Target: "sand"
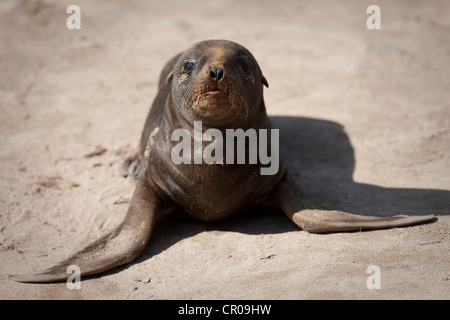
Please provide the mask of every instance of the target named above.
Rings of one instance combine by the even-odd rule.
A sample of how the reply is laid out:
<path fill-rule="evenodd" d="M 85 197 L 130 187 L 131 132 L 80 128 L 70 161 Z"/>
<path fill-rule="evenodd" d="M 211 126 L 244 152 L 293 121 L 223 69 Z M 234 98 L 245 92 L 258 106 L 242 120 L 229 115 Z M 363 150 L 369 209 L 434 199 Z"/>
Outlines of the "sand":
<path fill-rule="evenodd" d="M 29 1 L 5 0 L 0 2 L 0 299 L 450 299 L 450 291 L 450 43 L 449 1 L 166 1 Z M 267 109 L 280 133 L 282 159 L 306 194 L 326 207 L 366 214 L 436 214 L 438 220 L 426 225 L 377 231 L 318 235 L 301 231 L 281 213 L 261 208 L 217 225 L 200 225 L 173 215 L 158 222 L 148 247 L 137 261 L 97 277 L 82 280 L 80 289 L 71 290 L 64 284 L 19 284 L 7 278 L 7 274 L 22 273 L 50 266 L 116 227 L 124 217 L 135 183 L 119 175 L 121 164 L 137 147 L 148 109 L 157 91 L 157 83 L 162 66 L 171 57 L 198 41 L 217 38 L 233 40 L 247 47 L 257 59 L 271 87 L 264 90 Z M 68 30 L 66 7 L 76 3 L 81 9 L 81 30 Z M 368 30 L 366 7 L 376 3 L 381 9 L 381 29 Z M 366 272 L 371 265 L 379 267 L 379 288 L 372 288 L 374 273 Z"/>

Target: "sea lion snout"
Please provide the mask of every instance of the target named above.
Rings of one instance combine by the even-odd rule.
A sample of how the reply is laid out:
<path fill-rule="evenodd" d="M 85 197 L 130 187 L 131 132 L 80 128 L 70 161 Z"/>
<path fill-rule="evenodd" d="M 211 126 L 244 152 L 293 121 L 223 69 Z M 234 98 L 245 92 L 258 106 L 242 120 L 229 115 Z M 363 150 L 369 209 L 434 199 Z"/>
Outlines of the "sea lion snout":
<path fill-rule="evenodd" d="M 228 79 L 225 79 L 225 72 L 223 67 L 217 66 L 211 66 L 213 67 L 206 66 L 205 71 L 203 77 L 199 77 L 196 81 L 200 83 L 198 86 L 199 90 L 203 92 L 200 93 L 212 93 L 217 92 L 216 96 L 219 97 L 221 92 L 224 93 L 230 90 L 230 84 L 228 83 Z"/>
<path fill-rule="evenodd" d="M 224 76 L 224 72 L 222 68 L 215 66 L 211 68 L 210 73 L 210 79 L 211 77 L 214 81 L 218 82 L 222 80 Z"/>

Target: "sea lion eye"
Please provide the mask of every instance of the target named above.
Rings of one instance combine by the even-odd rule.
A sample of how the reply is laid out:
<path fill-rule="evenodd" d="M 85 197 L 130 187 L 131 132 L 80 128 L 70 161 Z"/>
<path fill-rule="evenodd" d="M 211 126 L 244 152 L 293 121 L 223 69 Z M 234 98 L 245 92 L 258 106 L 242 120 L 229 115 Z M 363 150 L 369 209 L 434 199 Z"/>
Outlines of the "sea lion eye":
<path fill-rule="evenodd" d="M 183 72 L 187 73 L 191 73 L 195 68 L 196 66 L 195 61 L 191 60 L 190 60 L 186 62 L 183 68 Z"/>
<path fill-rule="evenodd" d="M 247 57 L 243 56 L 241 57 L 239 57 L 239 59 L 240 65 L 242 69 L 244 72 L 248 72 L 249 68 L 249 62 Z"/>

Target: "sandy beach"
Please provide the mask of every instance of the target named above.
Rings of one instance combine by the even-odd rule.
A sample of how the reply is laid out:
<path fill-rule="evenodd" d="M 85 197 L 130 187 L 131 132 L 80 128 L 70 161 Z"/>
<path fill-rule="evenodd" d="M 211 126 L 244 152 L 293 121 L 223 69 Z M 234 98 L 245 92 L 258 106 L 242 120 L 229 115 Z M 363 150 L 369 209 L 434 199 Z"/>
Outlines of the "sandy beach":
<path fill-rule="evenodd" d="M 450 299 L 450 1 L 265 1 L 173 1 L 113 1 L 7 0 L 0 2 L 0 299 Z M 275 127 L 280 129 L 281 158 L 306 195 L 328 208 L 381 216 L 436 214 L 437 220 L 428 224 L 386 230 L 319 235 L 300 230 L 282 213 L 263 208 L 244 211 L 240 216 L 214 225 L 198 224 L 175 215 L 158 220 L 145 253 L 133 263 L 81 281 L 81 289 L 70 290 L 65 283 L 47 284 L 22 284 L 8 279 L 8 275 L 39 270 L 59 261 L 117 227 L 125 215 L 136 182 L 119 174 L 122 162 L 136 150 L 150 105 L 156 94 L 161 69 L 168 60 L 197 41 L 209 39 L 227 39 L 242 44 L 253 53 L 270 85 L 264 89 L 265 105 Z M 375 4 L 381 8 L 381 29 L 367 29 L 367 6 Z M 81 10 L 81 29 L 68 29 L 66 8 L 75 3 Z M 371 266 L 379 267 L 380 288 L 367 286 Z"/>

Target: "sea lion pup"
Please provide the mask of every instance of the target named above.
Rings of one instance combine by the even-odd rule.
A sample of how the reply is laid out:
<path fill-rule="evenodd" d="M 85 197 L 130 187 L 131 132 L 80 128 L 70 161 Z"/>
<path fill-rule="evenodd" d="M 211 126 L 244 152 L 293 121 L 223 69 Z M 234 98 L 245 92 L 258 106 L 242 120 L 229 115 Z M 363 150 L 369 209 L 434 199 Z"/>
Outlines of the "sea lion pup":
<path fill-rule="evenodd" d="M 263 86 L 268 87 L 268 83 L 251 53 L 239 44 L 221 40 L 209 40 L 195 44 L 169 61 L 162 71 L 158 93 L 148 115 L 142 135 L 139 154 L 135 160 L 127 163 L 132 167 L 137 178 L 136 186 L 125 218 L 116 230 L 67 259 L 44 270 L 31 274 L 10 276 L 14 280 L 24 282 L 45 282 L 64 281 L 68 278 L 67 267 L 74 264 L 80 268 L 82 276 L 96 274 L 130 262 L 141 254 L 148 242 L 156 217 L 162 213 L 181 209 L 188 216 L 200 221 L 217 221 L 234 215 L 249 205 L 268 202 L 277 206 L 299 227 L 309 232 L 335 232 L 396 227 L 422 223 L 433 219 L 434 215 L 381 217 L 358 215 L 343 212 L 327 210 L 307 199 L 302 193 L 280 161 L 274 172 L 262 175 L 262 169 L 268 165 L 259 159 L 242 163 L 236 160 L 242 153 L 249 159 L 252 146 L 246 145 L 239 150 L 237 143 L 233 148 L 237 153 L 228 154 L 225 145 L 217 145 L 209 155 L 219 161 L 211 164 L 205 163 L 205 147 L 222 137 L 226 137 L 229 130 L 255 131 L 267 133 L 266 146 L 259 144 L 257 150 L 272 150 L 272 156 L 277 154 L 277 149 L 272 147 L 278 142 L 272 133 L 263 98 Z M 189 154 L 185 154 L 175 163 L 173 150 L 182 143 L 188 147 Z M 187 136 L 172 136 L 177 129 Z M 181 147 L 174 155 L 179 156 L 183 151 Z"/>

